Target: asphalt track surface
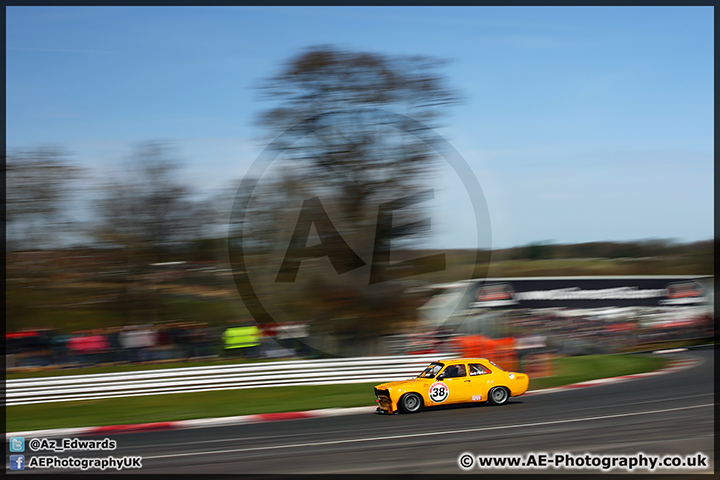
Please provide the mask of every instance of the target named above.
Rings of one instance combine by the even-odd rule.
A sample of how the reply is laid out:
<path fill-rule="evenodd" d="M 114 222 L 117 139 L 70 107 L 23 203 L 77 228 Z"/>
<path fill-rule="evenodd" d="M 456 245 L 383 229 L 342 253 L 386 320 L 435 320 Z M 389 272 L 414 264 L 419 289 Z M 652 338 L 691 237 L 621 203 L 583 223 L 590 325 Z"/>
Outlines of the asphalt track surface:
<path fill-rule="evenodd" d="M 142 456 L 142 470 L 125 470 L 121 473 L 202 475 L 211 474 L 445 474 L 523 473 L 544 474 L 571 473 L 604 473 L 596 468 L 580 470 L 534 469 L 461 469 L 458 460 L 463 453 L 474 455 L 525 455 L 529 453 L 613 455 L 690 455 L 701 453 L 709 458 L 709 467 L 700 469 L 661 469 L 653 473 L 714 473 L 714 350 L 698 350 L 668 355 L 673 358 L 692 358 L 700 360 L 699 364 L 687 370 L 618 383 L 512 398 L 507 405 L 496 407 L 484 404 L 438 407 L 409 415 L 365 414 L 269 422 L 234 426 L 119 434 L 109 436 L 119 444 L 114 452 L 80 452 L 50 455 L 83 457 L 124 456 Z M 77 470 L 26 470 L 18 473 L 81 473 Z M 646 469 L 636 469 L 633 473 L 651 473 Z M 609 473 L 629 473 L 623 470 L 614 470 Z"/>

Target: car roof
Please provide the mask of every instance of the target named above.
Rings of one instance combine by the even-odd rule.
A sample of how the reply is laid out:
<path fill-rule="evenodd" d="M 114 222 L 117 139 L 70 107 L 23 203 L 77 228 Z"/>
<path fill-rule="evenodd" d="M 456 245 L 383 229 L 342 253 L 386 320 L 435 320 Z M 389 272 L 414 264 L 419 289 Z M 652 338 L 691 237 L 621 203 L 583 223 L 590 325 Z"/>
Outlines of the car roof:
<path fill-rule="evenodd" d="M 468 363 L 479 363 L 483 361 L 488 362 L 487 358 L 454 358 L 450 359 L 444 359 L 437 361 L 446 365 L 450 365 Z"/>

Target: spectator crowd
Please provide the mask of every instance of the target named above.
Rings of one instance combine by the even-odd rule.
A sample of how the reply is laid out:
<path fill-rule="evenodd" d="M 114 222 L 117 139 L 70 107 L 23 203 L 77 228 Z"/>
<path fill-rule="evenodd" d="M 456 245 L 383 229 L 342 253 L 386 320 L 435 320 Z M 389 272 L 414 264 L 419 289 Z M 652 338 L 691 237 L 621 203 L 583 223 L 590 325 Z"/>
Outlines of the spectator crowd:
<path fill-rule="evenodd" d="M 185 361 L 218 357 L 257 358 L 275 356 L 286 356 L 291 357 L 306 353 L 300 349 L 296 350 L 283 339 L 278 343 L 271 332 L 262 330 L 252 322 L 230 325 L 224 328 L 194 322 L 177 322 L 167 324 L 118 326 L 88 330 L 68 332 L 50 329 L 37 329 L 6 333 L 6 364 L 9 369 L 21 367 L 79 367 L 173 361 Z"/>

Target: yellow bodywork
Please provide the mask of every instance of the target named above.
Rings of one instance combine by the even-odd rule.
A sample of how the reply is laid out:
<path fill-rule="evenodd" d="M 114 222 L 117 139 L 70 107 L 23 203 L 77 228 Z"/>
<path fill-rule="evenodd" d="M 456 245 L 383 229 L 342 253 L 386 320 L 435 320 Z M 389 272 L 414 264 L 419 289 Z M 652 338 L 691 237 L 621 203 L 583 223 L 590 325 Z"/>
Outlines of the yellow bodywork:
<path fill-rule="evenodd" d="M 431 406 L 464 403 L 475 403 L 489 401 L 488 394 L 493 387 L 505 387 L 509 392 L 510 397 L 522 395 L 527 391 L 529 384 L 529 377 L 525 374 L 505 371 L 486 358 L 462 358 L 454 359 L 440 360 L 431 364 L 442 364 L 441 370 L 431 378 L 414 378 L 402 381 L 387 382 L 376 386 L 375 391 L 377 399 L 378 410 L 387 413 L 394 413 L 400 410 L 399 402 L 403 395 L 413 392 L 419 394 L 425 407 Z M 450 366 L 463 365 L 466 375 L 452 378 L 437 378 L 442 376 Z M 482 374 L 470 375 L 470 365 L 480 365 L 485 368 Z"/>

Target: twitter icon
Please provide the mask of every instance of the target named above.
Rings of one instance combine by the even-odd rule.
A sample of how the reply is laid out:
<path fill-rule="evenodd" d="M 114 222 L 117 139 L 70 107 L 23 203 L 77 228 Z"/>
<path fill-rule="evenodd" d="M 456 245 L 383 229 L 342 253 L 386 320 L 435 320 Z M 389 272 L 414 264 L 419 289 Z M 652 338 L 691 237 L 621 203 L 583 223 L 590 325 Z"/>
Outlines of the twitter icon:
<path fill-rule="evenodd" d="M 24 437 L 11 437 L 9 442 L 10 446 L 9 448 L 11 452 L 24 452 L 25 450 L 25 441 Z"/>

